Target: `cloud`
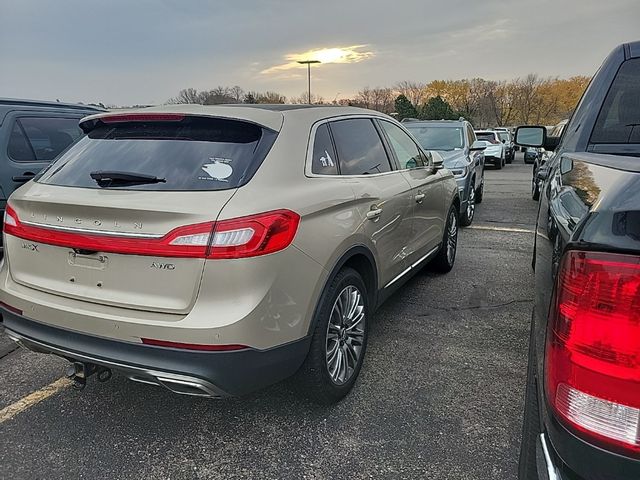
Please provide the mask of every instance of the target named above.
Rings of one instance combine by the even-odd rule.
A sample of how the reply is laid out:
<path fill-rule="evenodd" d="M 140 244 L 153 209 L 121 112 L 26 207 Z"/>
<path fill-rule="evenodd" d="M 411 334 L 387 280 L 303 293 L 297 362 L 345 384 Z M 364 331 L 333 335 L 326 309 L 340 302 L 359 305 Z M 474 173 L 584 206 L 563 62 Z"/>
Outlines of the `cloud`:
<path fill-rule="evenodd" d="M 318 60 L 322 63 L 356 63 L 364 61 L 371 58 L 375 55 L 373 51 L 367 50 L 368 45 L 353 45 L 355 46 L 339 47 L 319 48 L 300 53 L 293 53 L 285 55 L 286 63 L 281 64 L 270 67 L 261 71 L 262 74 L 277 74 L 288 70 L 303 67 L 297 62 L 307 60 Z"/>

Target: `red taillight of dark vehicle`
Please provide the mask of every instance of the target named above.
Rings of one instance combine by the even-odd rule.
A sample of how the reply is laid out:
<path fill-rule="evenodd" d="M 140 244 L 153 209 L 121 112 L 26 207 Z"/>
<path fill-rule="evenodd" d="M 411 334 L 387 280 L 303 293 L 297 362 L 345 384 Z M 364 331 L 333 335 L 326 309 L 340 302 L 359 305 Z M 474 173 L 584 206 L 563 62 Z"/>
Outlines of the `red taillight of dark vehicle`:
<path fill-rule="evenodd" d="M 129 235 L 107 235 L 96 232 L 89 233 L 58 230 L 51 228 L 22 223 L 12 206 L 7 206 L 5 213 L 4 231 L 8 234 L 24 239 L 40 243 L 99 252 L 181 258 L 232 259 L 264 255 L 282 250 L 291 244 L 296 233 L 300 218 L 296 213 L 288 210 L 277 210 L 256 215 L 215 222 L 208 222 L 178 227 L 161 237 L 151 238 Z"/>
<path fill-rule="evenodd" d="M 586 440 L 626 455 L 640 456 L 640 256 L 580 251 L 568 251 L 563 257 L 558 275 L 555 298 L 549 322 L 545 361 L 545 382 L 547 399 L 559 420 L 578 435 Z"/>

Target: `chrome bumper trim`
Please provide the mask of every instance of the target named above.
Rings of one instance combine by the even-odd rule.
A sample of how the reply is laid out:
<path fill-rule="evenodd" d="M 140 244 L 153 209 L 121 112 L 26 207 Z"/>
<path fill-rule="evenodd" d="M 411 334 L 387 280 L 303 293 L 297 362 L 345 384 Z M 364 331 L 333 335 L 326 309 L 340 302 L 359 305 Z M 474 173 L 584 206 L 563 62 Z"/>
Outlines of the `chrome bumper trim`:
<path fill-rule="evenodd" d="M 548 480 L 562 480 L 562 479 L 555 466 L 551 458 L 548 445 L 545 434 L 543 432 L 539 437 L 539 442 L 542 449 L 545 464 L 546 468 L 546 477 L 540 476 L 541 472 L 539 472 L 540 478 L 545 478 Z"/>

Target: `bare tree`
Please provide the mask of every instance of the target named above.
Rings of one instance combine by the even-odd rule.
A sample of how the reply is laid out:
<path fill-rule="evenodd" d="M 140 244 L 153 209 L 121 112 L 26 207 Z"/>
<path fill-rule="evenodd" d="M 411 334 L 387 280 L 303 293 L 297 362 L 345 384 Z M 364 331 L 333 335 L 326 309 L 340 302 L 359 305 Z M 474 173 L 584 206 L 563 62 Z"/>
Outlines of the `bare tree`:
<path fill-rule="evenodd" d="M 421 82 L 401 81 L 395 85 L 394 89 L 398 95 L 403 95 L 415 106 L 413 107 L 418 107 L 424 103 L 427 99 L 426 94 L 426 84 Z"/>
<path fill-rule="evenodd" d="M 169 100 L 168 103 L 183 104 L 198 104 L 202 103 L 202 98 L 200 93 L 196 89 L 192 88 L 188 88 L 181 90 L 177 96 Z"/>
<path fill-rule="evenodd" d="M 308 92 L 304 92 L 297 97 L 293 97 L 289 99 L 289 103 L 294 104 L 309 104 L 309 97 Z M 324 97 L 311 93 L 311 104 L 322 104 L 326 103 Z"/>
<path fill-rule="evenodd" d="M 236 85 L 236 86 L 231 87 L 228 92 L 231 97 L 233 97 L 237 104 L 242 102 L 245 95 L 244 91 L 240 86 Z"/>
<path fill-rule="evenodd" d="M 235 99 L 232 94 L 230 87 L 219 86 L 215 88 L 206 92 L 201 92 L 202 98 L 202 103 L 208 105 L 220 104 L 237 103 Z"/>
<path fill-rule="evenodd" d="M 263 92 L 255 94 L 256 103 L 263 104 L 282 104 L 286 103 L 286 96 L 283 95 L 277 92 L 269 91 L 265 91 L 267 92 Z"/>
<path fill-rule="evenodd" d="M 364 89 L 358 92 L 358 95 L 355 101 L 355 105 L 389 114 L 393 112 L 395 107 L 394 102 L 395 101 L 394 90 L 390 88 L 379 88 L 381 87 L 373 88 L 365 87 Z"/>

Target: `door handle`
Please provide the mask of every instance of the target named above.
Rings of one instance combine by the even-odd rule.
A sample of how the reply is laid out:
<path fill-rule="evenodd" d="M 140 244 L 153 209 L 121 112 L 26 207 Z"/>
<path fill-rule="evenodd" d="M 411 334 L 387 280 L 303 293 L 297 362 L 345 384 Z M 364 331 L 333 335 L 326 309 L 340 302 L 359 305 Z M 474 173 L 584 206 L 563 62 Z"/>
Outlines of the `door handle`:
<path fill-rule="evenodd" d="M 13 176 L 12 179 L 15 182 L 24 183 L 34 178 L 35 174 L 31 172 L 26 172 L 22 175 Z"/>
<path fill-rule="evenodd" d="M 419 193 L 415 195 L 414 198 L 417 203 L 422 203 L 426 195 L 423 193 Z"/>
<path fill-rule="evenodd" d="M 374 205 L 375 206 L 372 206 L 371 210 L 366 213 L 366 215 L 367 219 L 376 221 L 380 216 L 381 215 L 383 210 Z"/>

